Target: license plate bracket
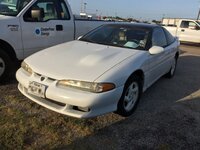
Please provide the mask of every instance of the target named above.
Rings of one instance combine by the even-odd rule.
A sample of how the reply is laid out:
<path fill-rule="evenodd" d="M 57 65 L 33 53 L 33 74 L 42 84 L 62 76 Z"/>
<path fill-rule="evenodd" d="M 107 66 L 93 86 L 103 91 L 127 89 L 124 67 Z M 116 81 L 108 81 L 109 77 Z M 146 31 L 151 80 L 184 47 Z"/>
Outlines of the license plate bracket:
<path fill-rule="evenodd" d="M 45 98 L 45 94 L 46 92 L 47 86 L 39 83 L 37 82 L 33 82 L 35 81 L 31 82 L 30 81 L 28 89 L 28 93 L 38 97 Z"/>

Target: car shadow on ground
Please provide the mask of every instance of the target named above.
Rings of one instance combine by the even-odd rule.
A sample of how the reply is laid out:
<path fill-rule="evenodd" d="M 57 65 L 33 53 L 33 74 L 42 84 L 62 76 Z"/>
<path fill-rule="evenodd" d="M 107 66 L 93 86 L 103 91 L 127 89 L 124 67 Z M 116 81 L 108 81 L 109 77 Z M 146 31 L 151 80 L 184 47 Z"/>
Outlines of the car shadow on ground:
<path fill-rule="evenodd" d="M 0 86 L 4 86 L 7 85 L 16 84 L 17 82 L 15 75 L 17 70 L 20 68 L 21 61 L 16 61 L 14 66 L 13 67 L 11 72 L 9 76 L 5 81 L 1 81 L 0 84 Z"/>
<path fill-rule="evenodd" d="M 177 70 L 175 77 L 169 80 L 163 77 L 144 93 L 134 114 L 128 118 L 124 118 L 117 122 L 101 129 L 86 137 L 74 140 L 72 144 L 58 147 L 57 149 L 127 149 L 173 149 L 196 149 L 200 148 L 200 84 L 200 68 L 199 70 L 200 62 L 200 57 L 184 55 L 180 57 Z"/>

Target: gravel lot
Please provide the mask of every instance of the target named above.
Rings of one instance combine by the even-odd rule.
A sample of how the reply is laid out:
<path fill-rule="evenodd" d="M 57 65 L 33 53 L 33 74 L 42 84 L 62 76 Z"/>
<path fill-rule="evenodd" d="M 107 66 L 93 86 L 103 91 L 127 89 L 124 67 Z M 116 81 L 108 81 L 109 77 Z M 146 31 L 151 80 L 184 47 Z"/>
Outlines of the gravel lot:
<path fill-rule="evenodd" d="M 167 79 L 163 77 L 144 93 L 134 115 L 128 118 L 124 118 L 112 113 L 92 119 L 85 120 L 75 119 L 55 113 L 32 102 L 20 94 L 17 89 L 17 83 L 14 77 L 11 81 L 0 86 L 0 149 L 84 149 L 117 149 L 121 150 L 144 149 L 159 149 L 163 150 L 178 149 L 200 149 L 200 46 L 188 45 L 183 45 L 179 48 L 182 50 L 182 54 L 179 60 L 177 71 L 175 77 L 172 79 Z"/>

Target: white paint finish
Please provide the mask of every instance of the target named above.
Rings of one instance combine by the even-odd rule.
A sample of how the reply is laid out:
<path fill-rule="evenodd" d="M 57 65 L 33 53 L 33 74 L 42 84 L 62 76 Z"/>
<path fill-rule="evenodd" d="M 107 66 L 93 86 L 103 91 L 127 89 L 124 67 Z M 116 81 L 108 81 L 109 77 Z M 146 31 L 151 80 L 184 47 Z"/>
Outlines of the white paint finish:
<path fill-rule="evenodd" d="M 173 65 L 174 56 L 177 51 L 178 41 L 163 50 L 165 51 L 156 55 L 151 55 L 148 51 L 134 50 L 125 48 L 113 47 L 79 41 L 74 41 L 50 48 L 35 54 L 25 60 L 26 63 L 32 68 L 34 72 L 38 73 L 45 77 L 53 78 L 56 80 L 50 81 L 46 80 L 42 81 L 40 79 L 35 73 L 31 76 L 29 76 L 21 69 L 18 70 L 16 76 L 19 83 L 19 90 L 26 96 L 35 102 L 51 110 L 67 115 L 79 118 L 88 118 L 117 110 L 117 105 L 123 91 L 124 85 L 129 77 L 134 71 L 141 70 L 144 72 L 144 83 L 143 92 L 160 77 L 170 70 L 171 65 Z M 113 90 L 108 92 L 96 94 L 67 87 L 63 88 L 55 86 L 60 79 L 70 79 L 94 82 L 107 82 L 114 83 L 117 87 Z M 65 106 L 60 106 L 44 99 L 29 95 L 26 90 L 28 87 L 31 80 L 47 86 L 46 98 L 65 104 Z M 81 112 L 73 109 L 74 106 L 90 108 L 91 112 Z M 128 104 L 126 109 L 129 109 Z"/>
<path fill-rule="evenodd" d="M 23 88 L 19 85 L 18 87 L 21 92 L 27 97 L 33 101 L 47 108 L 57 112 L 60 113 L 70 116 L 80 118 L 87 118 L 92 117 L 106 113 L 113 111 L 117 109 L 117 105 L 118 99 L 121 95 L 122 94 L 123 86 L 115 89 L 111 91 L 104 93 L 98 94 L 81 91 L 75 89 L 67 88 L 60 88 L 56 87 L 56 81 L 51 83 L 47 82 L 43 82 L 43 84 L 47 85 L 48 87 L 46 94 L 47 99 L 52 99 L 56 101 L 61 102 L 65 104 L 65 106 L 60 106 L 45 100 L 45 99 L 40 98 L 32 96 L 28 94 L 26 89 L 28 88 L 29 83 L 30 79 L 38 82 L 42 82 L 40 80 L 35 78 L 34 75 L 30 77 L 24 73 L 22 69 L 19 69 L 16 75 L 17 79 L 22 86 L 23 84 Z M 88 107 L 92 110 L 89 112 L 85 112 L 76 111 L 71 108 L 71 106 Z"/>
<path fill-rule="evenodd" d="M 1 14 L 0 19 L 0 25 L 1 29 L 0 36 L 0 40 L 4 41 L 12 46 L 15 51 L 16 54 L 18 59 L 22 59 L 23 57 L 23 46 L 21 36 L 21 28 L 20 23 L 18 18 L 9 16 L 2 16 Z M 18 26 L 18 27 L 15 31 L 11 30 L 11 27 L 9 27 L 14 25 L 14 26 Z"/>
<path fill-rule="evenodd" d="M 189 42 L 200 43 L 200 30 L 185 28 L 178 28 L 177 34 L 179 38 L 180 42 L 181 41 Z"/>
<path fill-rule="evenodd" d="M 34 71 L 49 77 L 57 79 L 73 79 L 87 81 L 93 81 L 99 77 L 99 76 L 127 58 L 139 52 L 133 50 L 113 47 L 109 46 L 95 44 L 79 41 L 74 41 L 72 42 L 66 43 L 50 48 L 39 53 L 37 53 L 30 57 L 24 60 L 26 61 Z"/>
<path fill-rule="evenodd" d="M 149 49 L 149 53 L 153 55 L 159 54 L 163 52 L 164 52 L 164 48 L 157 46 L 153 46 L 153 47 Z"/>

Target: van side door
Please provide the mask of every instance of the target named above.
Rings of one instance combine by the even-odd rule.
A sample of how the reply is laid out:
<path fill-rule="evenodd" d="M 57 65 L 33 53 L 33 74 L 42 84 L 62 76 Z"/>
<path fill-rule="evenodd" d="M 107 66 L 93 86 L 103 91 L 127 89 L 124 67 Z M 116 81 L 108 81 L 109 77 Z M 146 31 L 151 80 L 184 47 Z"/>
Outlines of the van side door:
<path fill-rule="evenodd" d="M 180 40 L 180 41 L 191 42 L 200 43 L 200 26 L 198 25 L 197 24 L 195 21 L 185 21 L 183 20 L 180 25 L 180 28 L 178 28 L 177 34 Z"/>
<path fill-rule="evenodd" d="M 42 49 L 62 43 L 66 41 L 72 40 L 74 36 L 74 22 L 72 17 L 64 0 L 37 0 L 33 5 L 29 7 L 25 13 L 20 18 L 22 30 L 22 38 L 24 49 L 24 57 L 26 57 Z"/>

